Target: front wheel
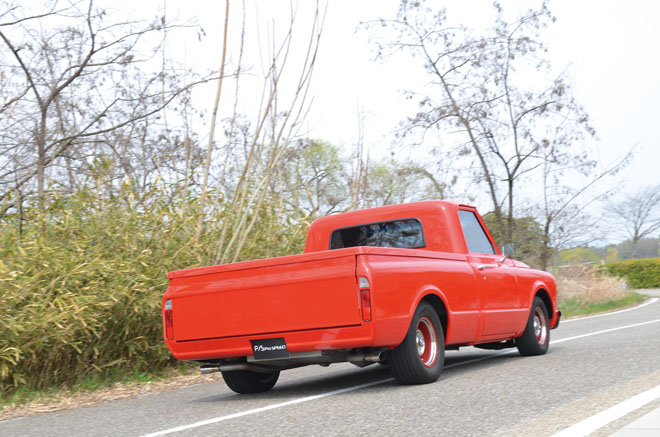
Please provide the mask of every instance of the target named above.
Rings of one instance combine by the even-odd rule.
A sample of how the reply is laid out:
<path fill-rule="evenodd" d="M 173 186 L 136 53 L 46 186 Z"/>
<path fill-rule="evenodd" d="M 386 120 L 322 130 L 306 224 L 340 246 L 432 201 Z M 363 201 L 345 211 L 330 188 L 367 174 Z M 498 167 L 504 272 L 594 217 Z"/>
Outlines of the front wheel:
<path fill-rule="evenodd" d="M 396 380 L 401 384 L 424 384 L 436 381 L 440 375 L 444 364 L 444 333 L 438 315 L 430 304 L 422 302 L 416 310 L 406 336 L 400 345 L 388 353 L 388 362 Z"/>
<path fill-rule="evenodd" d="M 547 352 L 549 344 L 550 333 L 548 313 L 545 305 L 540 297 L 535 297 L 533 301 L 532 307 L 526 328 L 522 336 L 514 340 L 521 355 L 526 356 L 542 355 Z"/>
<path fill-rule="evenodd" d="M 270 390 L 278 380 L 280 372 L 276 371 L 267 373 L 248 371 L 250 370 L 237 370 L 233 371 L 222 371 L 223 378 L 227 386 L 236 393 L 243 394 L 264 392 Z"/>

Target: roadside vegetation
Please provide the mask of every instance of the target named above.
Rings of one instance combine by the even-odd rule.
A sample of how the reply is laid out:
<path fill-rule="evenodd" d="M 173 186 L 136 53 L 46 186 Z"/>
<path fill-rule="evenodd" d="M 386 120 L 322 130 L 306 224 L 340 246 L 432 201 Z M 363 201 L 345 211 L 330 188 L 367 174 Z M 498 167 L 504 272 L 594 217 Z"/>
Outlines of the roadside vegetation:
<path fill-rule="evenodd" d="M 564 265 L 553 269 L 557 280 L 559 303 L 565 317 L 570 317 L 604 312 L 641 303 L 647 297 L 634 291 L 638 289 L 660 288 L 660 258 L 644 258 L 615 261 L 605 263 L 595 262 L 583 264 Z M 580 254 L 589 253 L 589 249 L 579 248 L 572 250 L 573 254 Z"/>
<path fill-rule="evenodd" d="M 439 62 L 420 64 L 429 78 L 429 96 L 409 94 L 409 99 L 419 99 L 419 111 L 403 121 L 391 138 L 396 150 L 409 153 L 374 160 L 362 136 L 356 143 L 342 146 L 305 136 L 311 99 L 310 85 L 319 49 L 323 19 L 320 7 L 309 16 L 296 16 L 285 33 L 270 36 L 263 75 L 248 74 L 245 12 L 226 3 L 224 42 L 216 71 L 196 72 L 168 57 L 167 42 L 175 37 L 197 39 L 204 31 L 170 22 L 164 14 L 142 21 L 105 10 L 92 1 L 0 2 L 0 135 L 0 398 L 3 406 L 59 393 L 107 387 L 117 381 L 146 381 L 189 372 L 192 367 L 174 362 L 162 340 L 161 299 L 171 270 L 302 252 L 308 225 L 317 217 L 348 210 L 428 199 L 476 202 L 475 192 L 484 192 L 490 213 L 483 214 L 498 243 L 514 243 L 514 256 L 536 268 L 549 269 L 560 264 L 585 262 L 584 237 L 593 240 L 607 235 L 583 209 L 606 194 L 596 190 L 599 181 L 615 178 L 627 159 L 604 167 L 588 158 L 595 133 L 564 76 L 554 78 L 539 36 L 554 19 L 545 4 L 510 21 L 496 5 L 494 27 L 482 34 L 459 26 L 444 34 L 446 11 L 429 11 L 432 2 L 402 2 L 398 16 L 363 29 L 377 40 L 374 50 L 384 63 L 389 52 L 410 51 L 418 60 L 430 56 Z M 643 297 L 623 288 L 620 279 L 594 273 L 584 278 L 558 272 L 560 304 L 566 317 L 640 303 Z M 653 208 L 640 212 L 636 227 L 623 237 L 632 248 L 612 248 L 590 262 L 606 259 L 608 271 L 625 279 L 630 287 L 658 286 L 657 261 L 613 262 L 645 251 L 660 219 Z M 213 86 L 216 97 L 211 114 L 199 108 L 192 96 L 204 84 Z M 260 89 L 259 96 L 241 112 L 245 88 Z M 530 64 L 540 76 L 517 80 Z M 544 195 L 523 199 L 522 185 Z M 305 43 L 299 56 L 288 56 L 300 40 Z M 441 138 L 440 143 L 424 144 L 426 137 Z M 581 180 L 577 186 L 561 185 L 568 180 Z M 562 131 L 548 131 L 547 126 L 562 126 Z M 364 120 L 358 114 L 355 123 L 363 128 Z"/>
<path fill-rule="evenodd" d="M 634 288 L 660 288 L 660 257 L 656 258 L 651 258 L 628 260 L 616 261 L 606 264 L 605 267 L 608 274 L 625 278 L 630 286 Z"/>
<path fill-rule="evenodd" d="M 576 265 L 559 267 L 553 270 L 557 282 L 559 306 L 564 317 L 573 317 L 610 311 L 616 309 L 635 305 L 644 301 L 647 297 L 632 290 L 626 280 L 620 277 L 606 275 L 607 269 L 601 265 L 595 264 Z"/>
<path fill-rule="evenodd" d="M 98 203 L 88 190 L 75 195 L 48 198 L 48 216 L 40 217 L 36 211 L 21 228 L 4 225 L 0 240 L 0 334 L 0 392 L 4 398 L 12 393 L 46 389 L 66 385 L 74 387 L 130 378 L 134 375 L 157 375 L 176 364 L 162 341 L 161 298 L 167 286 L 167 271 L 208 264 L 215 257 L 217 244 L 222 232 L 222 219 L 227 212 L 219 211 L 214 218 L 206 218 L 204 230 L 196 239 L 197 225 L 195 209 L 189 205 L 186 214 L 179 214 L 185 208 L 154 191 L 148 207 L 137 203 L 129 191 L 120 192 L 110 201 Z M 277 221 L 264 210 L 260 226 L 253 228 L 251 244 L 246 245 L 239 260 L 281 255 L 302 251 L 305 233 L 303 222 L 294 227 Z"/>
<path fill-rule="evenodd" d="M 626 296 L 618 299 L 603 301 L 599 301 L 590 303 L 578 298 L 559 299 L 559 306 L 564 317 L 568 318 L 582 316 L 597 314 L 634 306 L 643 302 L 647 297 L 631 290 Z"/>

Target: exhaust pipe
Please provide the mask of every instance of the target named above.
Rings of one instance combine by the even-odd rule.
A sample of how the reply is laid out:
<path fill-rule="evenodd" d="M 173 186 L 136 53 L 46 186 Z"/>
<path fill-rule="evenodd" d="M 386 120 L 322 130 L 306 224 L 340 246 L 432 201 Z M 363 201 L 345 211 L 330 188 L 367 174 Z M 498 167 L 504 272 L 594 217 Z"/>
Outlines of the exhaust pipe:
<path fill-rule="evenodd" d="M 200 366 L 200 370 L 202 374 L 209 374 L 220 371 L 219 367 L 216 365 L 211 365 L 205 364 L 207 365 L 202 365 Z"/>
<path fill-rule="evenodd" d="M 236 363 L 234 364 L 206 364 L 200 366 L 200 370 L 202 374 L 208 374 L 221 371 L 227 371 L 246 370 L 263 373 L 270 373 L 274 370 L 264 366 L 252 364 L 242 363 Z"/>
<path fill-rule="evenodd" d="M 374 353 L 366 354 L 356 354 L 347 356 L 347 361 L 354 363 L 364 362 L 377 363 L 383 361 L 385 358 L 385 350 L 381 350 Z"/>

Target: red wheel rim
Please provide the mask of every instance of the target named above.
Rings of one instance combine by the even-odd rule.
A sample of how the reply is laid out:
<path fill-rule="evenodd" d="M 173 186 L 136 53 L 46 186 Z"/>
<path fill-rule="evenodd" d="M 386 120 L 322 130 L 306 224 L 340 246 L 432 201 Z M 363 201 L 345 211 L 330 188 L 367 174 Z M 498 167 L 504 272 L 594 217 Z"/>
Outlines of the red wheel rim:
<path fill-rule="evenodd" d="M 420 358 L 424 366 L 429 367 L 433 366 L 437 358 L 437 336 L 435 328 L 431 320 L 427 317 L 423 315 L 418 322 L 416 333 L 416 344 Z"/>
<path fill-rule="evenodd" d="M 547 317 L 541 307 L 536 307 L 534 313 L 534 317 L 533 321 L 534 327 L 534 331 L 538 345 L 543 345 L 546 343 L 548 335 L 548 324 Z"/>

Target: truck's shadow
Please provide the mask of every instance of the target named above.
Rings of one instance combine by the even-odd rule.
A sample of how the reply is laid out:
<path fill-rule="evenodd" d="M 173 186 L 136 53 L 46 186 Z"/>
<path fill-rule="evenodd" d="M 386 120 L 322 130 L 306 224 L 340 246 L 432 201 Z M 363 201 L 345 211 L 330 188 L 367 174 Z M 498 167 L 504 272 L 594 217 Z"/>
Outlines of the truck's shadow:
<path fill-rule="evenodd" d="M 309 367 L 291 370 L 283 372 L 277 385 L 270 391 L 265 393 L 241 395 L 230 392 L 226 387 L 217 395 L 200 398 L 192 401 L 202 403 L 235 402 L 240 399 L 253 401 L 262 400 L 271 400 L 285 402 L 290 399 L 317 395 L 364 384 L 382 382 L 366 388 L 360 389 L 361 394 L 366 390 L 377 391 L 406 389 L 411 386 L 400 385 L 393 380 L 392 374 L 387 366 L 373 365 L 360 369 L 350 366 L 344 366 L 340 369 L 335 370 L 332 366 L 326 370 L 327 374 L 317 373 L 309 375 Z M 467 354 L 457 353 L 447 355 L 445 361 L 445 368 L 439 382 L 446 378 L 457 377 L 462 373 L 475 371 L 483 368 L 501 365 L 502 362 L 514 359 L 524 359 L 516 352 L 504 354 L 491 351 L 480 351 Z M 354 392 L 349 391 L 343 394 L 349 394 Z"/>

